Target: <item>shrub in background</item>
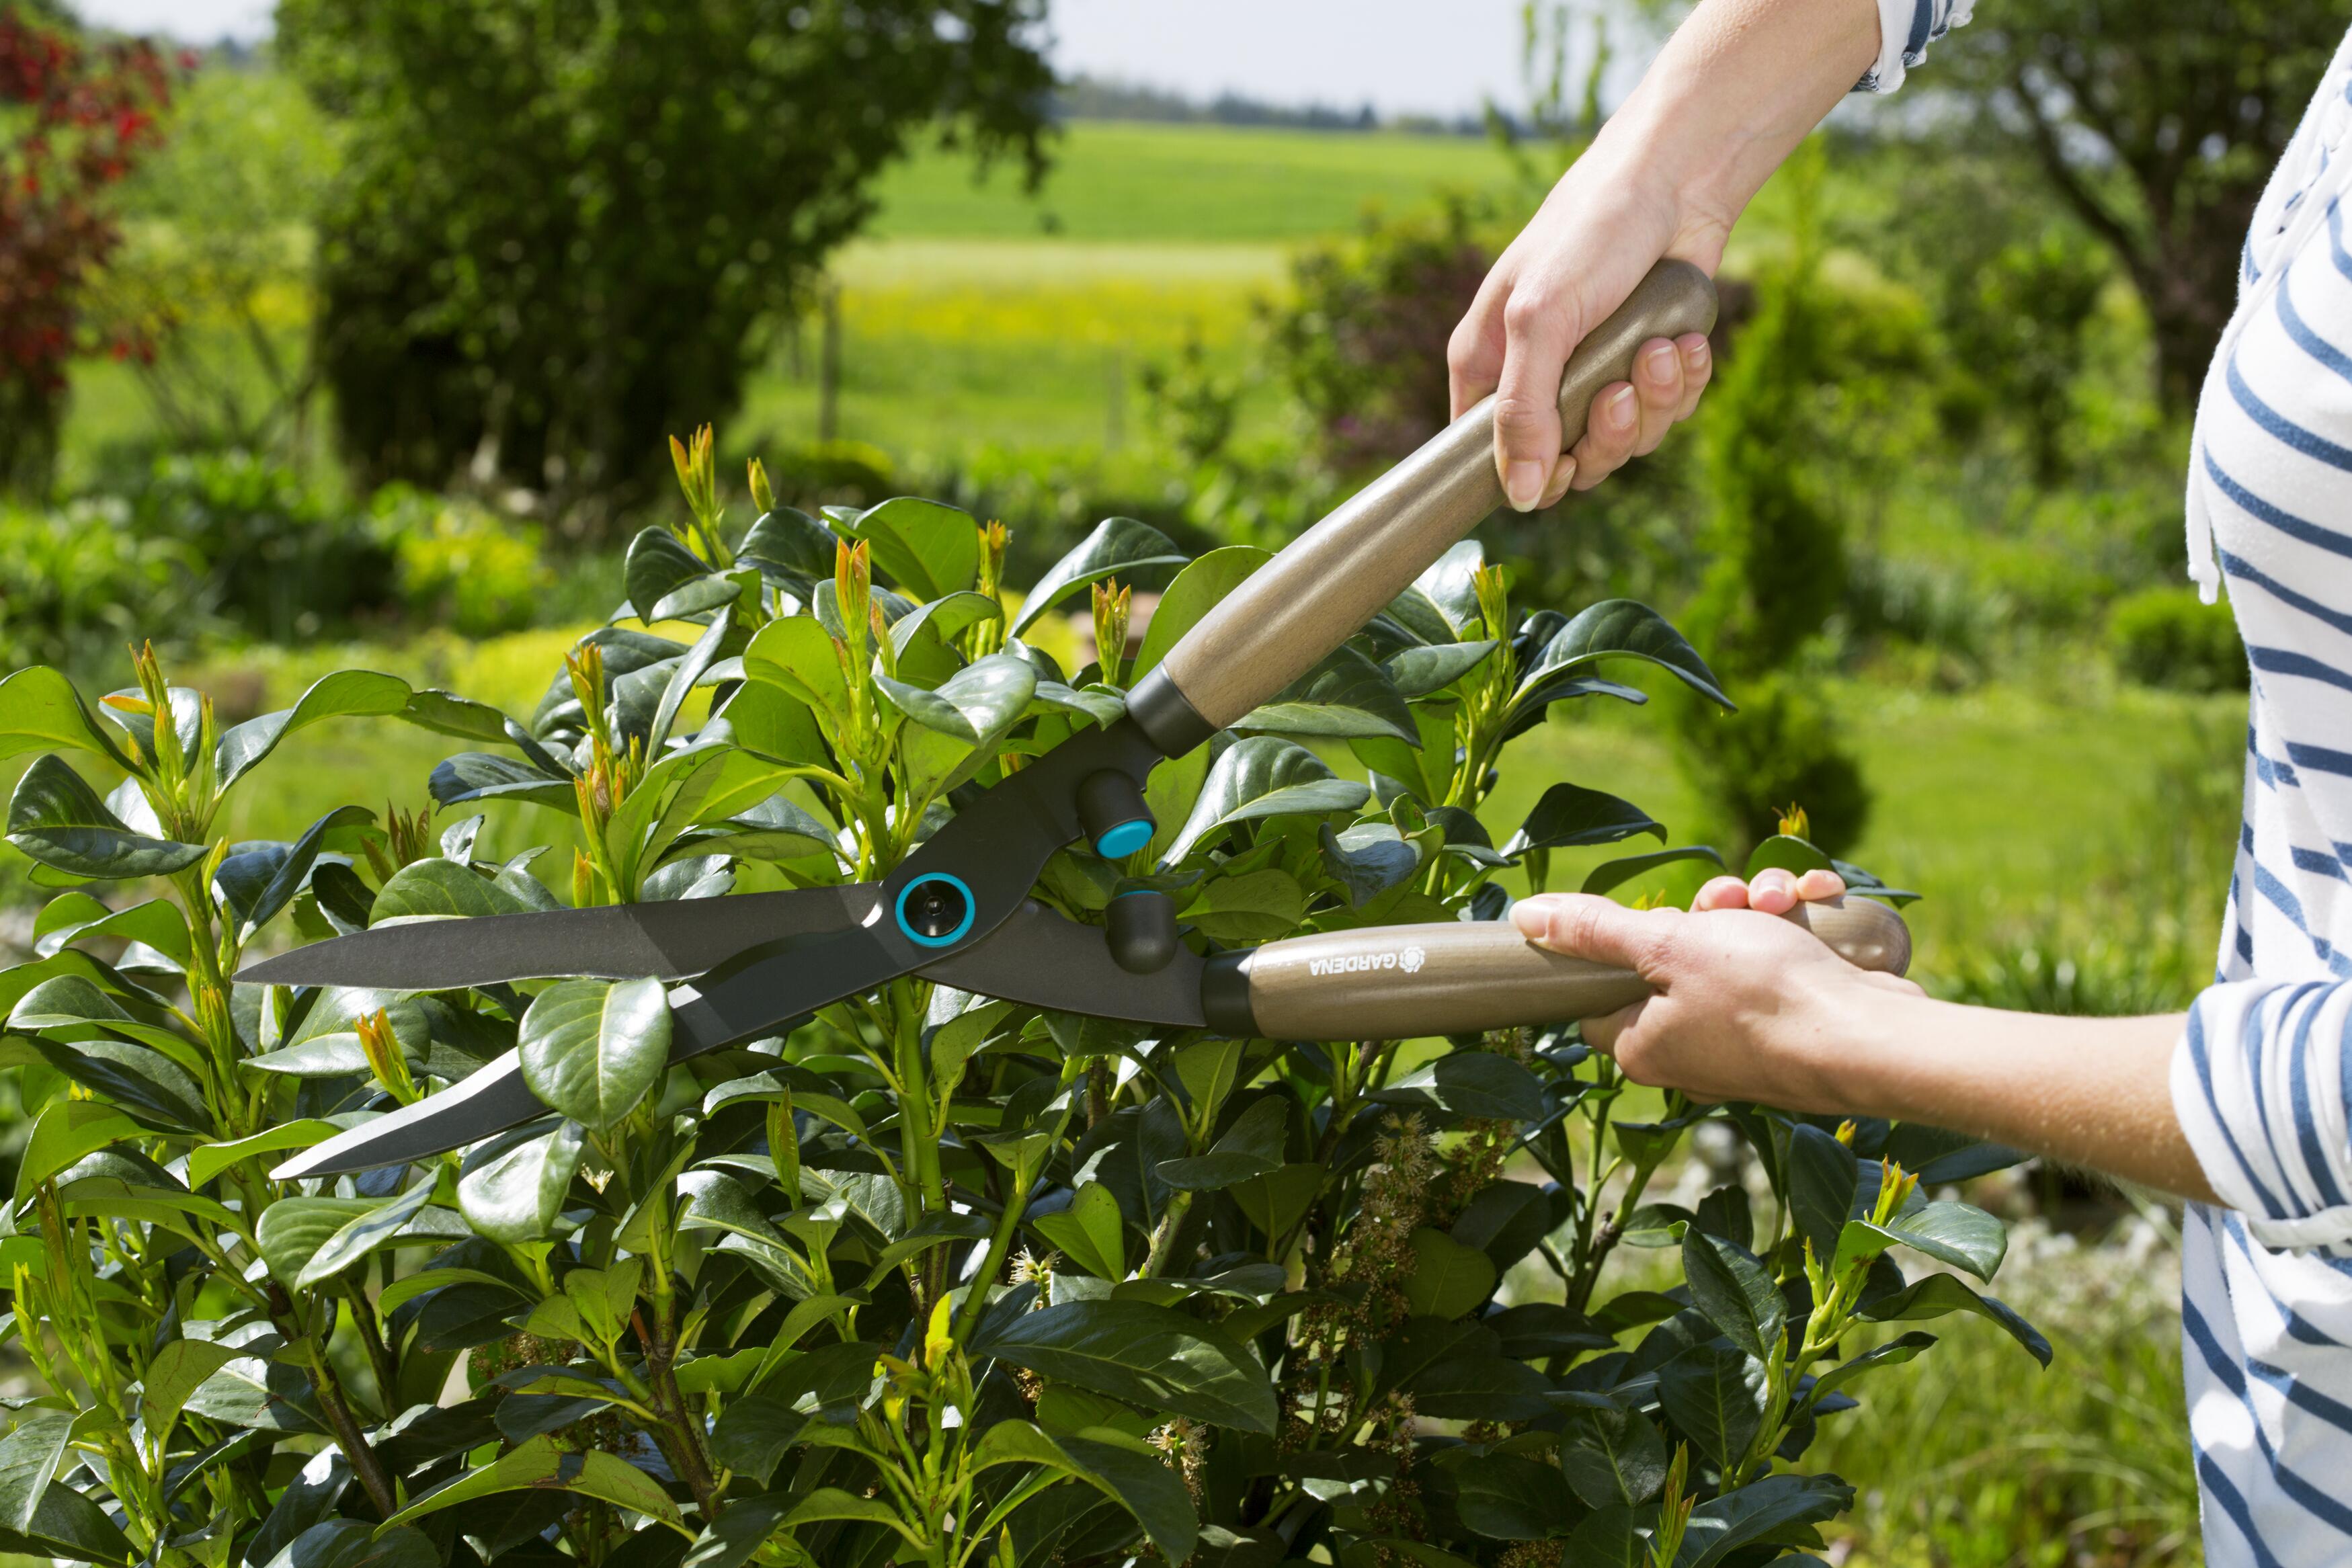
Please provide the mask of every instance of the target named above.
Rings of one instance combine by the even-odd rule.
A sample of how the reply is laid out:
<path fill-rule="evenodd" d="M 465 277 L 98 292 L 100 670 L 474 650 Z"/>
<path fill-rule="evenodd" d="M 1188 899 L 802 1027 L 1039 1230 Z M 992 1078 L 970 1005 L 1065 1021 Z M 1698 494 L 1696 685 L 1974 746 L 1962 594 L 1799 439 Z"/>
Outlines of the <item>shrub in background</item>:
<path fill-rule="evenodd" d="M 169 541 L 143 536 L 129 526 L 129 508 L 124 502 L 87 499 L 52 509 L 0 503 L 0 665 L 12 669 L 41 663 L 82 671 L 119 656 L 124 645 L 152 628 L 170 625 L 191 613 L 196 571 L 185 550 Z"/>
<path fill-rule="evenodd" d="M 398 596 L 408 617 L 416 623 L 444 627 L 470 637 L 490 636 L 532 624 L 553 575 L 542 558 L 541 530 L 464 500 L 393 485 L 378 494 L 369 507 L 377 535 L 395 557 Z"/>
<path fill-rule="evenodd" d="M 363 670 L 327 675 L 288 709 L 228 727 L 154 662 L 94 707 L 46 668 L 0 683 L 0 750 L 37 754 L 8 805 L 7 837 L 64 890 L 39 915 L 39 957 L 0 975 L 6 1054 L 36 1120 L 5 1212 L 11 1333 L 44 1382 L 0 1447 L 0 1548 L 109 1563 L 678 1564 L 1340 1564 L 1730 1563 L 1806 1549 L 1852 1490 L 1792 1467 L 1861 1382 L 1934 1343 L 1915 1330 L 1857 1357 L 1840 1354 L 1860 1325 L 1975 1313 L 2048 1359 L 2035 1332 L 1950 1271 L 1906 1278 L 1899 1249 L 1983 1280 L 2005 1247 L 1994 1217 L 1920 1193 L 2015 1157 L 1934 1130 L 1643 1099 L 1568 1030 L 1423 1042 L 1233 1040 L 1044 1012 L 904 977 L 793 1030 L 666 1069 L 668 1014 L 659 982 L 568 980 L 424 995 L 245 987 L 228 977 L 255 946 L 384 922 L 690 896 L 880 877 L 973 785 L 1123 709 L 1126 686 L 1265 556 L 1228 547 L 1182 568 L 1130 662 L 1118 577 L 1177 553 L 1142 524 L 1111 518 L 1054 568 L 1008 624 L 1000 528 L 919 499 L 813 517 L 769 506 L 744 533 L 724 528 L 705 439 L 679 452 L 692 523 L 639 536 L 625 572 L 634 618 L 582 638 L 525 719 Z M 1139 882 L 1174 892 L 1194 942 L 1241 946 L 1298 932 L 1501 914 L 1507 867 L 1541 880 L 1551 851 L 1665 832 L 1631 802 L 1563 780 L 1498 844 L 1477 817 L 1511 741 L 1559 706 L 1641 696 L 1601 674 L 1648 664 L 1717 698 L 1709 669 L 1663 620 L 1633 602 L 1521 612 L 1474 543 L 1457 549 L 1298 686 L 1150 780 L 1155 841 L 1121 863 L 1074 845 L 1050 862 L 1035 895 L 1081 921 Z M 219 802 L 313 725 L 351 715 L 394 718 L 474 742 L 431 778 L 447 825 L 345 805 L 280 842 L 215 841 Z M 277 1181 L 282 1155 L 468 1074 L 520 1040 L 526 1078 L 554 1113 L 475 1148 L 352 1178 Z M 1747 1137 L 1775 1193 L 1766 1222 L 1736 1184 L 1686 1209 L 1649 1200 L 1649 1182 L 1706 1122 Z M 488 814 L 525 801 L 577 816 L 570 863 L 492 850 Z M 1070 672 L 1020 640 L 1024 622 L 1090 591 L 1097 661 Z M 1622 1288 L 1621 1248 L 1679 1259 L 1675 1292 Z M 1636 852 L 1589 876 L 1600 891 L 1708 850 Z M 1295 737 L 1352 747 L 1369 777 L 1345 778 Z M 1781 837 L 1751 863 L 1822 864 L 1811 844 Z M 98 897 L 147 878 L 165 897 Z"/>
<path fill-rule="evenodd" d="M 198 609 L 253 636 L 277 642 L 304 641 L 394 602 L 393 557 L 364 522 L 315 492 L 295 470 L 244 451 L 160 457 L 145 483 L 131 498 L 131 528 L 176 547 L 201 574 Z"/>
<path fill-rule="evenodd" d="M 2147 588 L 2117 601 L 2110 610 L 2107 623 L 2108 645 L 2121 674 L 2141 684 L 2195 693 L 2243 690 L 2249 681 L 2246 653 L 2227 604 L 2203 604 L 2195 590 L 2176 585 Z"/>

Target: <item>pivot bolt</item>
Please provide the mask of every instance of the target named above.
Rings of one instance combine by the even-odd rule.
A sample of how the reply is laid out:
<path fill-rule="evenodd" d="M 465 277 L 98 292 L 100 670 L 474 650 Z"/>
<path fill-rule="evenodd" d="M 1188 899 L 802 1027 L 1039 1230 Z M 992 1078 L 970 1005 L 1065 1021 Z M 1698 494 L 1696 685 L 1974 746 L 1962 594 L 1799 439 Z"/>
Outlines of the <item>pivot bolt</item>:
<path fill-rule="evenodd" d="M 896 901 L 895 915 L 903 936 L 923 946 L 946 946 L 958 941 L 972 927 L 976 905 L 969 887 L 961 879 L 946 873 L 929 873 L 913 879 L 901 890 Z"/>

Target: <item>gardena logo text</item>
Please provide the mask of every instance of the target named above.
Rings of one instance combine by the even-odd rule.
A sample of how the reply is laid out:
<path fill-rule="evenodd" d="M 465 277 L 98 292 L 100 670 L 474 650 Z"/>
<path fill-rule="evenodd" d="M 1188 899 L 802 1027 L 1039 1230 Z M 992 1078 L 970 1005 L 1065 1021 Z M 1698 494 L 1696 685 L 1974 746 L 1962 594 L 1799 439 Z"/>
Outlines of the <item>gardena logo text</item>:
<path fill-rule="evenodd" d="M 1339 957 L 1309 960 L 1309 973 L 1313 976 L 1339 976 L 1394 969 L 1408 974 L 1419 972 L 1426 959 L 1423 950 L 1417 946 L 1410 946 L 1402 949 L 1345 956 Z"/>

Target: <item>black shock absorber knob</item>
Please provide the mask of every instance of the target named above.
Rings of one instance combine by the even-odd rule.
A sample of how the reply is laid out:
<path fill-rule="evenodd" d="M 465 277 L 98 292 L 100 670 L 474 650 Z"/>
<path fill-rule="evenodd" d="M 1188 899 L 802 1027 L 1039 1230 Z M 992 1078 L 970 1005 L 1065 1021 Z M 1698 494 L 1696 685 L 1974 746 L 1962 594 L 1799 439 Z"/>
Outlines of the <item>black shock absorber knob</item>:
<path fill-rule="evenodd" d="M 1157 973 L 1174 958 L 1180 946 L 1174 900 L 1165 893 L 1139 888 L 1113 897 L 1108 908 L 1108 944 L 1114 961 L 1125 971 L 1138 975 Z"/>
<path fill-rule="evenodd" d="M 1077 787 L 1076 804 L 1081 823 L 1094 852 L 1107 859 L 1120 860 L 1150 844 L 1155 827 L 1154 820 L 1134 779 L 1118 769 L 1101 769 L 1087 776 Z"/>

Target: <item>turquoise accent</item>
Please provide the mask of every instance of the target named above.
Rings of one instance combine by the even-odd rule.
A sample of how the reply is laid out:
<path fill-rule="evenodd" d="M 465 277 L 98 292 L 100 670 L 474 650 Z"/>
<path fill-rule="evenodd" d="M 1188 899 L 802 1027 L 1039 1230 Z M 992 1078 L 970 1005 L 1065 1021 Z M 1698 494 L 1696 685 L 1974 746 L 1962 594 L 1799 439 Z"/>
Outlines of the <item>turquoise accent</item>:
<path fill-rule="evenodd" d="M 943 947 L 954 945 L 968 934 L 976 917 L 977 904 L 968 884 L 952 873 L 930 873 L 915 878 L 903 887 L 895 903 L 894 912 L 900 933 L 908 940 L 924 947 Z M 944 883 L 952 886 L 963 897 L 965 909 L 962 920 L 950 933 L 936 936 L 923 935 L 913 928 L 907 916 L 906 908 L 908 898 L 917 889 L 932 883 Z"/>
<path fill-rule="evenodd" d="M 1119 859 L 1144 848 L 1150 841 L 1155 826 L 1149 818 L 1139 818 L 1114 825 L 1097 839 L 1094 846 L 1097 853 L 1108 859 Z"/>

